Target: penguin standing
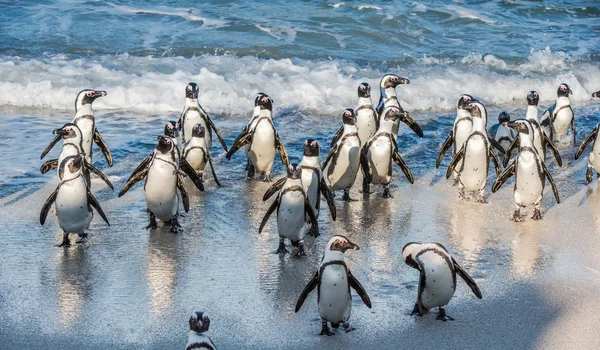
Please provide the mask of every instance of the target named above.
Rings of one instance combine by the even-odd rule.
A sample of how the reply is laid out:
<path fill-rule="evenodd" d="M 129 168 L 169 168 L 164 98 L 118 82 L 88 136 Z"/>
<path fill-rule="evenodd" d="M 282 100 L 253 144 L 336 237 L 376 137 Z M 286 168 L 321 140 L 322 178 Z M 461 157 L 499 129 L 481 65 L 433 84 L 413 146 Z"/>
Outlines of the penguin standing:
<path fill-rule="evenodd" d="M 480 203 L 485 203 L 484 194 L 488 173 L 490 160 L 492 160 L 495 166 L 497 174 L 500 174 L 500 166 L 499 161 L 495 154 L 491 149 L 489 141 L 490 137 L 487 133 L 486 127 L 487 119 L 487 112 L 483 104 L 476 100 L 473 100 L 464 107 L 473 116 L 473 126 L 471 134 L 463 146 L 454 156 L 450 163 L 445 178 L 449 178 L 459 162 L 463 160 L 458 176 L 459 184 L 459 195 L 463 200 L 465 197 L 465 191 L 471 192 L 476 191 L 478 194 L 477 201 Z"/>
<path fill-rule="evenodd" d="M 356 116 L 356 124 L 358 131 L 358 136 L 363 145 L 376 133 L 379 127 L 379 117 L 377 112 L 373 106 L 371 99 L 371 88 L 369 84 L 363 81 L 358 88 L 358 105 L 354 111 Z M 333 138 L 330 146 L 333 146 L 341 136 L 343 132 L 343 126 L 341 126 Z"/>
<path fill-rule="evenodd" d="M 170 232 L 177 233 L 180 227 L 178 220 L 179 196 L 176 189 L 180 190 L 185 212 L 189 211 L 189 198 L 183 184 L 182 172 L 189 176 L 200 191 L 204 190 L 202 181 L 186 160 L 178 158 L 173 140 L 169 137 L 162 135 L 158 137 L 158 145 L 151 155 L 145 158 L 134 171 L 117 197 L 122 196 L 135 184 L 145 178 L 144 193 L 146 198 L 150 222 L 147 228 L 157 228 L 156 218 L 171 225 Z"/>
<path fill-rule="evenodd" d="M 519 153 L 515 159 L 498 177 L 492 187 L 492 192 L 496 192 L 512 175 L 515 175 L 515 183 L 514 192 L 515 204 L 517 208 L 513 215 L 513 221 L 521 221 L 520 209 L 525 207 L 534 206 L 533 220 L 539 220 L 542 218 L 540 209 L 546 177 L 550 183 L 557 203 L 560 203 L 557 189 L 549 172 L 534 146 L 534 130 L 531 123 L 526 120 L 516 120 L 505 124 L 509 127 L 519 132 Z"/>
<path fill-rule="evenodd" d="M 490 130 L 490 134 L 494 136 L 494 138 L 506 152 L 516 137 L 516 132 L 513 130 L 505 126 L 504 123 L 508 123 L 511 119 L 511 117 L 508 112 L 504 111 L 499 114 L 498 119 L 498 124 L 494 125 Z"/>
<path fill-rule="evenodd" d="M 185 350 L 200 349 L 208 349 L 215 350 L 216 347 L 210 338 L 206 333 L 208 332 L 210 324 L 210 320 L 206 312 L 199 311 L 192 314 L 189 320 L 189 324 L 190 332 L 189 330 L 188 341 Z"/>
<path fill-rule="evenodd" d="M 417 301 L 411 314 L 421 316 L 426 313 L 432 308 L 438 307 L 439 311 L 436 319 L 444 321 L 454 319 L 446 314 L 445 307 L 450 301 L 454 294 L 456 287 L 456 275 L 460 276 L 467 284 L 478 299 L 482 299 L 482 294 L 474 280 L 456 261 L 448 252 L 444 246 L 439 243 L 428 243 L 424 244 L 412 242 L 405 245 L 402 250 L 403 258 L 406 264 L 420 271 Z"/>
<path fill-rule="evenodd" d="M 361 157 L 365 157 L 367 161 L 362 161 L 360 165 L 365 165 L 369 168 L 363 168 L 363 173 L 368 175 L 369 182 L 363 182 L 363 193 L 368 194 L 370 190 L 368 184 L 379 184 L 383 185 L 383 198 L 391 198 L 392 196 L 389 190 L 389 185 L 392 178 L 392 161 L 398 164 L 411 184 L 415 182 L 410 170 L 405 162 L 401 157 L 398 151 L 398 147 L 393 136 L 392 130 L 394 122 L 399 119 L 406 113 L 393 106 L 387 108 L 382 112 L 383 116 L 379 129 L 375 135 L 366 142 L 361 151 Z"/>
<path fill-rule="evenodd" d="M 266 223 L 273 212 L 277 209 L 277 228 L 280 239 L 279 246 L 276 252 L 278 254 L 283 254 L 287 253 L 284 240 L 286 238 L 290 239 L 292 246 L 298 247 L 297 256 L 305 256 L 304 245 L 304 237 L 306 229 L 307 215 L 310 220 L 312 235 L 316 238 L 319 234 L 317 219 L 302 185 L 302 168 L 292 163 L 288 168 L 288 172 L 287 177 L 277 197 L 268 209 L 260 224 L 259 233 L 261 233 Z"/>
<path fill-rule="evenodd" d="M 186 104 L 178 122 L 179 126 L 183 131 L 182 139 L 184 144 L 192 138 L 192 130 L 194 126 L 199 123 L 208 131 L 206 135 L 207 147 L 210 150 L 212 146 L 212 132 L 214 131 L 224 150 L 227 152 L 227 147 L 221 135 L 206 111 L 202 107 L 199 103 L 198 98 L 199 92 L 199 88 L 196 83 L 190 82 L 186 87 Z"/>
<path fill-rule="evenodd" d="M 183 156 L 186 160 L 198 174 L 201 180 L 203 177 L 203 173 L 207 164 L 211 165 L 210 166 L 213 177 L 218 187 L 222 187 L 215 173 L 211 157 L 205 139 L 205 129 L 203 125 L 199 123 L 194 126 L 192 130 L 192 137 L 186 144 L 183 151 Z"/>
<path fill-rule="evenodd" d="M 246 145 L 249 145 L 248 154 L 248 159 L 250 163 L 248 167 L 247 178 L 251 180 L 254 176 L 255 171 L 264 174 L 263 182 L 271 182 L 271 173 L 274 161 L 276 151 L 279 151 L 282 162 L 287 169 L 289 165 L 289 161 L 287 153 L 276 131 L 272 118 L 272 99 L 265 94 L 259 101 L 260 114 L 253 127 L 248 126 L 234 141 L 226 155 L 226 159 L 230 159 L 237 150 Z"/>
<path fill-rule="evenodd" d="M 251 118 L 242 132 L 242 134 L 248 132 L 255 127 L 257 121 L 260 115 L 261 108 L 260 107 L 260 100 L 264 97 L 270 98 L 268 95 L 262 92 L 258 92 L 254 99 L 254 107 L 253 112 Z M 245 170 L 250 173 L 250 167 L 253 167 L 249 159 L 248 154 L 250 146 L 247 143 L 244 147 L 244 153 L 247 159 L 247 162 Z M 271 104 L 273 101 L 271 98 Z M 254 172 L 254 169 L 251 170 Z"/>
<path fill-rule="evenodd" d="M 333 335 L 328 326 L 328 322 L 336 329 L 342 324 L 346 333 L 355 329 L 350 327 L 348 320 L 351 314 L 352 302 L 350 288 L 354 289 L 367 307 L 371 308 L 371 302 L 369 297 L 365 290 L 358 280 L 354 277 L 348 268 L 344 260 L 344 253 L 348 250 L 360 250 L 359 246 L 351 242 L 347 237 L 340 235 L 335 235 L 329 241 L 326 248 L 318 270 L 302 292 L 295 306 L 295 312 L 298 312 L 311 291 L 317 288 L 318 293 L 317 298 L 319 311 L 322 323 L 322 330 L 320 334 L 329 336 Z"/>
<path fill-rule="evenodd" d="M 588 160 L 586 175 L 586 183 L 588 184 L 592 181 L 593 177 L 593 169 L 595 169 L 598 178 L 600 178 L 600 142 L 598 142 L 600 124 L 598 124 L 593 130 L 585 139 L 579 147 L 575 155 L 576 161 L 581 155 L 587 146 L 592 142 L 592 150 L 589 155 Z"/>
<path fill-rule="evenodd" d="M 383 118 L 383 114 L 382 113 L 387 107 L 394 106 L 403 111 L 402 107 L 400 106 L 400 102 L 397 96 L 395 88 L 401 84 L 409 84 L 410 82 L 408 79 L 400 77 L 394 74 L 385 74 L 380 81 L 380 99 L 376 109 L 379 115 L 379 121 L 381 122 Z M 397 139 L 400 121 L 406 123 L 419 137 L 423 138 L 423 132 L 419 125 L 406 113 L 402 118 L 395 122 L 392 131 L 395 139 Z"/>
<path fill-rule="evenodd" d="M 343 112 L 342 117 L 344 130 L 342 136 L 333 147 L 323 163 L 322 168 L 326 179 L 326 183 L 334 190 L 344 190 L 343 200 L 348 201 L 353 201 L 350 197 L 349 192 L 355 181 L 358 171 L 360 162 L 366 161 L 366 157 L 361 157 L 361 143 L 358 136 L 354 111 L 350 107 Z M 366 165 L 362 168 L 367 169 Z"/>
<path fill-rule="evenodd" d="M 572 92 L 570 88 L 566 83 L 561 83 L 557 91 L 557 99 L 554 105 L 550 106 L 544 113 L 541 118 L 541 125 L 545 133 L 555 143 L 563 139 L 570 126 L 572 130 L 573 144 L 575 144 L 576 133 L 574 119 L 574 113 L 572 109 L 569 96 Z"/>
<path fill-rule="evenodd" d="M 54 202 L 59 225 L 63 232 L 63 241 L 59 246 L 70 246 L 69 233 L 77 233 L 82 238 L 76 243 L 81 243 L 86 236 L 85 232 L 88 228 L 93 217 L 92 206 L 96 210 L 109 227 L 110 225 L 102 209 L 96 199 L 91 192 L 83 174 L 82 170 L 84 166 L 84 156 L 80 154 L 69 156 L 64 158 L 61 163 L 59 169 L 59 178 L 61 179 L 57 187 L 48 198 L 42 208 L 40 214 L 40 224 L 44 226 L 49 210 Z"/>
<path fill-rule="evenodd" d="M 109 149 L 96 127 L 94 113 L 92 107 L 92 103 L 98 98 L 107 95 L 106 91 L 85 89 L 85 90 L 80 91 L 75 100 L 75 116 L 72 122 L 78 126 L 82 133 L 82 144 L 85 155 L 86 161 L 91 164 L 92 162 L 92 139 L 101 150 L 105 157 L 109 167 L 112 167 L 112 156 Z"/>

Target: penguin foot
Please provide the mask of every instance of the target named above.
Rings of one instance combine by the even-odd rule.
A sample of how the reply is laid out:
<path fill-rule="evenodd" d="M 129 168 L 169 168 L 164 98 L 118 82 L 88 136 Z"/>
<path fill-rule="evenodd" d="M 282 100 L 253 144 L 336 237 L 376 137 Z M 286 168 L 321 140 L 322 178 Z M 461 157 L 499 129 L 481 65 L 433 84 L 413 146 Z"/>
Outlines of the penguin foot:
<path fill-rule="evenodd" d="M 170 232 L 175 233 L 179 233 L 181 227 L 176 217 L 173 217 L 170 222 L 171 226 L 170 228 Z"/>
<path fill-rule="evenodd" d="M 586 184 L 589 184 L 593 179 L 593 172 L 591 167 L 588 167 L 586 173 Z"/>
<path fill-rule="evenodd" d="M 542 218 L 542 216 L 540 210 L 536 208 L 535 210 L 534 208 L 534 213 L 532 217 L 532 219 L 538 221 L 536 220 L 541 220 Z"/>
<path fill-rule="evenodd" d="M 350 198 L 349 192 L 348 190 L 344 190 L 344 194 L 342 198 L 343 201 L 352 202 L 359 201 L 355 199 Z"/>
<path fill-rule="evenodd" d="M 441 320 L 445 322 L 448 320 L 454 321 L 453 320 L 455 319 L 451 317 L 446 315 L 444 307 L 440 307 L 439 310 L 439 312 L 436 318 L 436 320 Z"/>
<path fill-rule="evenodd" d="M 255 174 L 255 170 L 253 165 L 248 161 L 247 170 L 247 176 L 246 174 L 247 180 L 252 180 L 254 178 Z"/>
<path fill-rule="evenodd" d="M 86 233 L 83 233 L 79 234 L 80 239 L 76 241 L 76 244 L 80 244 L 85 242 L 88 236 L 88 234 Z"/>
<path fill-rule="evenodd" d="M 284 243 L 282 242 L 280 242 L 279 246 L 276 252 L 276 254 L 284 254 L 289 253 L 286 248 Z"/>
<path fill-rule="evenodd" d="M 477 203 L 483 204 L 487 204 L 488 203 L 485 199 L 484 197 L 480 197 L 477 199 Z"/>
<path fill-rule="evenodd" d="M 265 175 L 264 179 L 263 177 L 263 182 L 268 183 L 272 182 L 272 180 L 270 174 L 269 175 Z"/>
<path fill-rule="evenodd" d="M 410 316 L 416 315 L 420 317 L 422 317 L 426 311 L 424 312 L 423 313 L 419 307 L 418 301 L 414 307 L 410 315 L 412 315 Z"/>
<path fill-rule="evenodd" d="M 306 256 L 306 255 L 303 243 L 298 246 L 298 249 L 295 255 L 297 257 L 301 257 Z"/>
<path fill-rule="evenodd" d="M 146 229 L 156 229 L 157 227 L 157 223 L 156 218 L 154 214 L 148 210 L 149 218 L 149 223 L 147 227 L 146 225 Z"/>
<path fill-rule="evenodd" d="M 513 215 L 511 219 L 513 219 L 511 220 L 517 222 L 521 222 L 524 220 L 521 218 L 520 211 L 521 210 L 516 210 Z"/>
<path fill-rule="evenodd" d="M 320 334 L 320 335 L 324 335 L 331 336 L 335 334 L 332 332 L 331 331 L 327 325 L 327 321 L 323 320 L 322 323 L 322 330 Z"/>
<path fill-rule="evenodd" d="M 356 329 L 354 327 L 350 327 L 349 323 L 347 322 L 346 322 L 343 324 L 344 330 L 347 334 L 348 333 L 354 330 Z"/>
<path fill-rule="evenodd" d="M 383 195 L 382 193 L 383 198 L 393 198 L 393 197 L 390 192 L 389 188 L 384 188 Z"/>
<path fill-rule="evenodd" d="M 63 239 L 63 241 L 56 247 L 62 247 L 71 246 L 70 239 L 69 241 L 68 234 L 64 234 Z"/>

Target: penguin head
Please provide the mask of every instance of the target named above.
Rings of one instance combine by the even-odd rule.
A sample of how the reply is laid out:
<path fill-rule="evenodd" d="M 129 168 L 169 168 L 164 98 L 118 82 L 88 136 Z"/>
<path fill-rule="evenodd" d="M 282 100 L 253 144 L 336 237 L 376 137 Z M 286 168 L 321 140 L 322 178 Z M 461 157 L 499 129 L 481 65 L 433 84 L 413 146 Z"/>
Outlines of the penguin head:
<path fill-rule="evenodd" d="M 464 109 L 468 111 L 474 117 L 482 118 L 482 108 L 484 108 L 484 106 L 477 100 L 471 100 L 471 102 L 470 102 L 464 106 Z"/>
<path fill-rule="evenodd" d="M 165 154 L 172 151 L 174 147 L 174 144 L 170 137 L 162 135 L 157 137 L 158 143 L 156 149 L 160 152 L 164 154 Z"/>
<path fill-rule="evenodd" d="M 539 102 L 539 95 L 537 91 L 533 91 L 532 89 L 527 95 L 527 102 L 529 106 L 537 106 Z"/>
<path fill-rule="evenodd" d="M 520 119 L 512 121 L 502 124 L 504 125 L 519 132 L 519 133 L 528 134 L 532 133 L 532 129 L 531 125 L 528 120 L 523 119 Z"/>
<path fill-rule="evenodd" d="M 165 135 L 172 138 L 177 138 L 179 134 L 179 125 L 177 122 L 173 121 L 169 121 L 165 126 L 164 131 L 164 135 Z"/>
<path fill-rule="evenodd" d="M 272 108 L 273 100 L 267 95 L 265 94 L 258 98 L 258 106 L 259 106 L 261 110 L 268 110 L 272 112 Z"/>
<path fill-rule="evenodd" d="M 500 113 L 498 117 L 499 124 L 501 124 L 509 122 L 511 117 L 510 116 L 506 111 L 504 111 Z"/>
<path fill-rule="evenodd" d="M 464 109 L 464 107 L 472 101 L 474 100 L 472 96 L 467 94 L 462 94 L 458 100 L 457 105 L 457 109 Z"/>
<path fill-rule="evenodd" d="M 81 91 L 80 91 L 77 96 L 75 102 L 75 111 L 77 112 L 78 108 L 87 104 L 92 104 L 97 98 L 108 95 L 107 94 L 107 92 L 102 90 L 97 90 L 85 89 Z"/>
<path fill-rule="evenodd" d="M 407 78 L 403 78 L 398 76 L 399 75 L 391 74 L 387 74 L 382 77 L 382 78 L 380 82 L 380 88 L 386 89 L 389 88 L 394 88 L 398 85 L 403 84 L 409 84 L 410 82 Z"/>
<path fill-rule="evenodd" d="M 590 96 L 595 97 L 600 97 L 600 91 L 597 91 L 591 94 L 593 95 Z"/>
<path fill-rule="evenodd" d="M 192 137 L 196 137 L 203 138 L 205 137 L 205 128 L 202 124 L 198 123 L 199 124 L 195 124 L 192 129 Z"/>
<path fill-rule="evenodd" d="M 358 87 L 358 97 L 361 98 L 367 98 L 371 96 L 371 88 L 369 84 L 365 82 L 362 82 Z"/>
<path fill-rule="evenodd" d="M 210 324 L 210 320 L 208 314 L 205 312 L 200 311 L 196 311 L 190 316 L 189 322 L 190 330 L 198 333 L 202 333 L 208 331 Z"/>
<path fill-rule="evenodd" d="M 82 154 L 75 155 L 69 156 L 63 159 L 60 165 L 59 170 L 59 179 L 65 179 L 65 175 L 67 175 L 66 180 L 71 179 L 79 175 L 82 169 L 84 161 L 84 155 Z"/>
<path fill-rule="evenodd" d="M 557 96 L 560 97 L 568 97 L 572 92 L 570 88 L 566 83 L 562 83 L 559 87 L 557 92 Z"/>
<path fill-rule="evenodd" d="M 295 163 L 288 165 L 287 173 L 287 177 L 291 179 L 298 179 L 301 177 L 302 167 L 300 166 Z"/>
<path fill-rule="evenodd" d="M 342 114 L 342 116 L 343 124 L 348 125 L 355 125 L 356 121 L 354 110 L 351 108 L 347 108 Z"/>
<path fill-rule="evenodd" d="M 398 120 L 402 119 L 406 117 L 408 113 L 407 112 L 402 110 L 402 111 L 398 108 L 394 106 L 393 106 L 386 108 L 383 113 L 384 113 L 384 120 L 388 120 L 394 122 Z"/>
<path fill-rule="evenodd" d="M 358 245 L 352 242 L 346 237 L 342 235 L 334 235 L 329 241 L 327 245 L 326 252 L 329 251 L 339 252 L 344 253 L 348 250 L 359 250 L 360 248 Z"/>
<path fill-rule="evenodd" d="M 64 139 L 69 139 L 78 137 L 81 138 L 82 136 L 81 132 L 79 128 L 76 124 L 72 123 L 68 123 L 64 125 L 62 126 L 64 127 L 54 130 L 53 129 L 53 134 L 60 135 Z"/>
<path fill-rule="evenodd" d="M 199 94 L 199 88 L 197 84 L 193 82 L 190 82 L 186 87 L 185 92 L 186 90 L 186 98 L 191 99 L 197 99 Z"/>
<path fill-rule="evenodd" d="M 405 245 L 402 249 L 403 260 L 404 260 L 406 264 L 414 268 L 419 268 L 419 267 L 415 261 L 415 256 L 418 251 L 419 251 L 422 244 L 417 242 L 409 242 L 409 243 Z"/>
<path fill-rule="evenodd" d="M 303 150 L 303 155 L 306 156 L 314 156 L 319 157 L 320 153 L 319 145 L 317 141 L 313 139 L 308 139 L 304 141 Z"/>
<path fill-rule="evenodd" d="M 266 97 L 270 98 L 266 93 L 262 92 L 258 92 L 255 97 L 254 102 L 254 107 L 259 106 L 259 102 L 261 98 Z M 272 100 L 271 98 L 271 102 L 273 102 Z"/>

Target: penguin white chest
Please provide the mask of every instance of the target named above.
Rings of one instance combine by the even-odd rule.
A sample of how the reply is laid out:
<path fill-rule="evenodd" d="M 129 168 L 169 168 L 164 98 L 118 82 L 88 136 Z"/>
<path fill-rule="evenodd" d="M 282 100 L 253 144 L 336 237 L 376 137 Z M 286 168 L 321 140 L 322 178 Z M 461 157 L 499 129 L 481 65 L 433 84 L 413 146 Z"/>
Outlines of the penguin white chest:
<path fill-rule="evenodd" d="M 64 144 L 60 154 L 59 153 L 58 161 L 58 165 L 62 164 L 62 161 L 67 157 L 76 155 L 80 153 L 81 153 L 79 147 L 76 146 L 72 144 Z M 57 177 L 58 175 L 58 167 L 57 169 Z"/>
<path fill-rule="evenodd" d="M 178 206 L 178 198 L 176 190 L 177 180 L 177 174 L 174 166 L 166 162 L 155 159 L 148 172 L 144 191 L 148 207 L 151 212 L 163 222 L 169 221 L 177 212 Z"/>
<path fill-rule="evenodd" d="M 305 230 L 304 194 L 300 191 L 288 191 L 282 195 L 277 213 L 277 222 L 278 234 L 293 241 L 298 241 L 304 238 Z"/>
<path fill-rule="evenodd" d="M 79 127 L 82 134 L 82 145 L 87 161 L 91 163 L 91 154 L 92 156 L 91 150 L 94 131 L 95 125 L 94 120 L 86 118 L 75 119 L 74 123 Z"/>
<path fill-rule="evenodd" d="M 58 192 L 55 204 L 59 225 L 64 232 L 69 233 L 83 233 L 89 226 L 93 216 L 92 212 L 88 211 L 87 190 L 84 180 L 81 176 L 76 179 L 68 181 L 62 183 Z"/>
<path fill-rule="evenodd" d="M 335 190 L 349 189 L 354 183 L 359 169 L 360 153 L 360 141 L 357 136 L 353 136 L 344 140 L 337 151 L 328 167 L 327 174 L 327 178 L 332 188 Z"/>
<path fill-rule="evenodd" d="M 207 153 L 204 147 L 195 143 L 190 142 L 186 148 L 190 148 L 184 152 L 185 158 L 195 171 L 202 173 L 205 169 L 206 165 L 205 157 Z"/>
<path fill-rule="evenodd" d="M 364 108 L 359 110 L 356 114 L 356 125 L 358 130 L 358 134 L 361 144 L 365 144 L 377 131 L 375 122 L 377 117 L 374 113 L 370 108 Z"/>
<path fill-rule="evenodd" d="M 192 140 L 192 133 L 193 127 L 197 124 L 202 124 L 202 125 L 206 131 L 205 136 L 205 141 L 207 149 L 210 149 L 212 145 L 212 136 L 209 128 L 206 121 L 198 111 L 193 109 L 194 110 L 190 110 L 186 113 L 183 128 L 183 137 L 185 142 Z"/>
<path fill-rule="evenodd" d="M 302 175 L 302 185 L 305 192 L 308 198 L 310 204 L 314 211 L 316 216 L 318 216 L 318 212 L 316 207 L 317 203 L 317 199 L 319 195 L 318 190 L 319 178 L 318 173 L 314 170 L 303 168 Z"/>
<path fill-rule="evenodd" d="M 420 266 L 424 271 L 425 276 L 424 287 L 421 294 L 421 302 L 424 307 L 428 309 L 441 306 L 447 305 L 450 301 L 455 291 L 455 276 L 453 271 L 453 267 L 449 266 L 447 260 L 441 257 L 436 252 L 426 252 L 419 257 Z"/>
<path fill-rule="evenodd" d="M 275 131 L 271 123 L 266 120 L 262 120 L 257 123 L 253 133 L 252 141 L 248 151 L 248 157 L 250 161 L 254 166 L 256 170 L 262 173 L 270 172 L 272 168 L 276 151 L 275 146 Z"/>
<path fill-rule="evenodd" d="M 533 130 L 534 140 L 533 144 L 535 149 L 538 154 L 538 155 L 544 162 L 545 158 L 545 153 L 542 142 L 543 132 L 540 126 L 538 124 L 537 126 L 533 126 Z"/>
<path fill-rule="evenodd" d="M 600 143 L 598 139 L 598 135 L 594 141 L 594 142 L 592 150 L 590 153 L 589 157 L 589 161 L 596 170 L 600 169 Z M 597 134 L 600 135 L 600 133 Z"/>
<path fill-rule="evenodd" d="M 541 164 L 536 154 L 529 150 L 524 150 L 519 153 L 516 161 L 518 162 L 516 170 L 516 183 L 514 195 L 515 203 L 521 207 L 525 207 L 538 204 L 543 198 L 544 181 L 540 173 L 541 169 Z"/>
<path fill-rule="evenodd" d="M 391 179 L 391 155 L 392 146 L 388 137 L 379 137 L 371 143 L 368 151 L 367 156 L 372 173 L 372 184 L 381 184 L 386 185 L 390 183 Z"/>
<path fill-rule="evenodd" d="M 558 111 L 555 116 L 555 118 L 552 125 L 553 131 L 554 136 L 559 137 L 565 135 L 570 126 L 573 119 L 573 112 L 571 108 L 567 107 L 561 108 L 557 106 Z"/>
<path fill-rule="evenodd" d="M 339 264 L 333 264 L 327 266 L 323 269 L 320 281 L 319 299 L 318 303 L 320 316 L 324 319 L 332 323 L 346 322 L 351 314 L 352 301 L 349 288 L 347 273 L 345 267 Z"/>
<path fill-rule="evenodd" d="M 467 141 L 465 145 L 465 153 L 463 159 L 463 164 L 460 176 L 460 181 L 467 191 L 474 191 L 483 189 L 486 185 L 488 169 L 488 152 L 487 143 L 482 134 L 473 134 Z"/>

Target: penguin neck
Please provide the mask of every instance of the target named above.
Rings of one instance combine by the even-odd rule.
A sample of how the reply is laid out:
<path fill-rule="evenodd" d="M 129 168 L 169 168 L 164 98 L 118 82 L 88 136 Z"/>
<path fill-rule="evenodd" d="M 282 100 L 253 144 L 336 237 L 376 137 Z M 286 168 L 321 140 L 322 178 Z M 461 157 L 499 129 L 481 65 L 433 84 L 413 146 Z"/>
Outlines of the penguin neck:
<path fill-rule="evenodd" d="M 319 156 L 310 156 L 304 155 L 302 159 L 300 164 L 304 166 L 307 166 L 316 168 L 320 167 Z"/>
<path fill-rule="evenodd" d="M 537 122 L 539 122 L 538 115 L 538 109 L 537 105 L 528 105 L 526 113 L 526 119 L 529 120 L 533 120 Z"/>
<path fill-rule="evenodd" d="M 62 181 L 63 183 L 72 181 L 77 179 L 81 177 L 82 173 L 81 174 L 81 170 L 76 171 L 78 172 L 72 173 L 65 171 Z"/>
<path fill-rule="evenodd" d="M 465 109 L 457 108 L 456 119 L 457 120 L 467 117 L 471 118 L 471 117 L 470 113 L 466 110 Z"/>
<path fill-rule="evenodd" d="M 393 133 L 393 130 L 394 122 L 390 120 L 385 120 L 384 118 L 381 122 L 378 132 L 378 133 L 381 132 Z"/>
<path fill-rule="evenodd" d="M 272 120 L 272 111 L 271 111 L 267 109 L 260 109 L 259 117 L 267 117 Z"/>
<path fill-rule="evenodd" d="M 255 106 L 253 111 L 252 118 L 254 118 L 260 115 L 260 110 L 261 112 L 260 106 Z"/>
<path fill-rule="evenodd" d="M 190 330 L 189 333 L 190 336 L 201 337 L 206 337 L 205 332 L 197 332 L 193 330 Z"/>
<path fill-rule="evenodd" d="M 344 261 L 344 253 L 343 253 L 339 251 L 333 251 L 328 249 L 330 248 L 327 248 L 322 260 L 322 264 L 325 263 L 333 261 Z"/>
<path fill-rule="evenodd" d="M 372 102 L 370 97 L 359 97 L 358 100 L 358 106 L 368 105 L 372 105 Z"/>
<path fill-rule="evenodd" d="M 198 99 L 196 99 L 186 98 L 186 107 L 199 107 L 199 104 Z"/>
<path fill-rule="evenodd" d="M 301 176 L 297 178 L 292 178 L 288 177 L 285 183 L 285 184 L 284 188 L 288 188 L 294 186 L 298 186 L 302 187 L 302 180 Z"/>
<path fill-rule="evenodd" d="M 343 129 L 344 127 L 343 134 L 344 135 L 351 133 L 356 133 L 358 130 L 356 125 L 355 124 L 353 125 L 347 124 L 343 124 Z"/>
<path fill-rule="evenodd" d="M 531 134 L 527 134 L 520 132 L 519 134 L 519 138 L 520 148 L 526 147 L 530 147 L 533 148 L 533 139 L 534 137 L 532 132 L 529 133 Z"/>
<path fill-rule="evenodd" d="M 474 117 L 472 118 L 473 122 L 472 132 L 486 132 L 484 118 L 476 117 Z"/>
<path fill-rule="evenodd" d="M 77 111 L 75 117 L 81 116 L 84 115 L 89 115 L 94 116 L 94 112 L 92 108 L 92 104 L 91 103 L 87 103 L 89 104 L 86 104 L 78 106 Z"/>
<path fill-rule="evenodd" d="M 570 105 L 570 98 L 567 96 L 560 96 L 562 97 L 558 97 L 556 101 L 556 107 L 558 108 L 563 106 Z"/>

